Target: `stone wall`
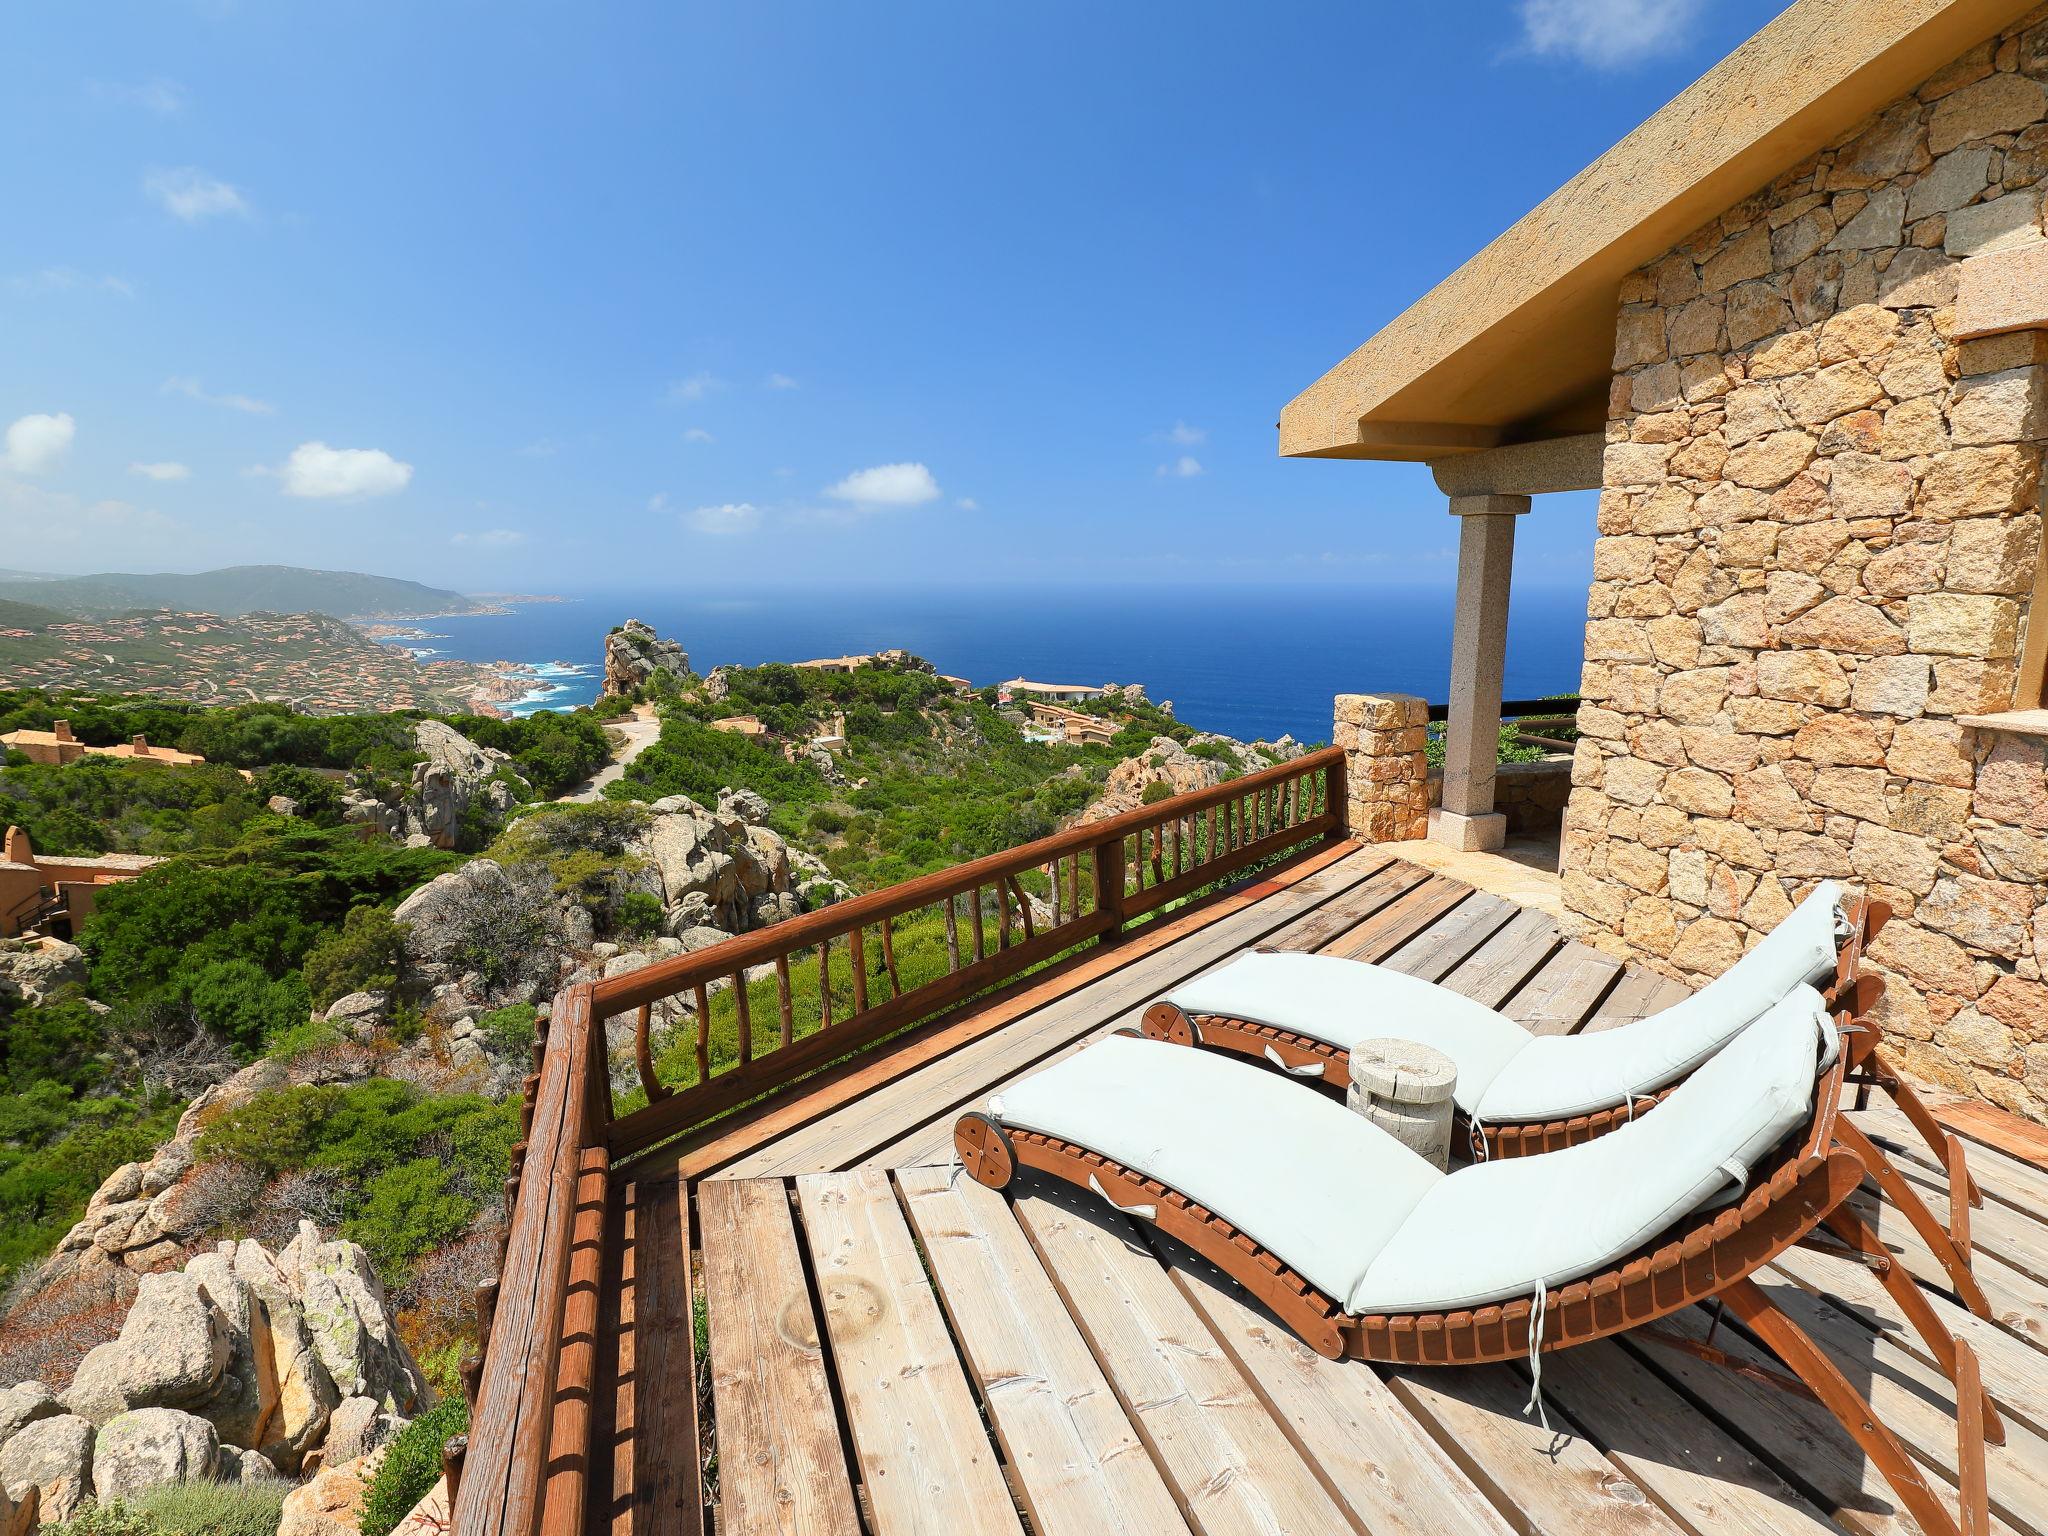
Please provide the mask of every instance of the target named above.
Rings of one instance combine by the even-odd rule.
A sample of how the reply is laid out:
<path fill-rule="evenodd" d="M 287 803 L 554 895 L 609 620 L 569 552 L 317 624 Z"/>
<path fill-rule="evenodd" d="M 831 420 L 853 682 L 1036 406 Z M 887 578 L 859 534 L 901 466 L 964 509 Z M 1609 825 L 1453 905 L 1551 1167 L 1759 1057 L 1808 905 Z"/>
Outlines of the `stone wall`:
<path fill-rule="evenodd" d="M 1890 982 L 1881 1018 L 1915 1073 L 2048 1119 L 2048 909 L 2048 789 L 2041 738 L 1964 724 L 1964 717 L 2011 709 L 2040 544 L 2040 442 L 2048 409 L 2040 333 L 1957 342 L 1954 304 L 1963 261 L 2039 242 L 2048 145 L 2048 8 L 1964 58 L 1626 281 L 1622 289 L 1576 754 L 1563 857 L 1565 899 L 1594 942 L 1696 980 L 1719 974 L 1821 877 L 1836 877 L 1891 901 L 1899 914 L 1870 957 Z"/>
<path fill-rule="evenodd" d="M 1346 750 L 1346 812 L 1351 833 L 1361 841 L 1371 843 L 1417 839 L 1426 835 L 1431 788 L 1425 754 L 1428 714 L 1427 701 L 1411 694 L 1342 694 L 1335 698 L 1333 744 Z"/>

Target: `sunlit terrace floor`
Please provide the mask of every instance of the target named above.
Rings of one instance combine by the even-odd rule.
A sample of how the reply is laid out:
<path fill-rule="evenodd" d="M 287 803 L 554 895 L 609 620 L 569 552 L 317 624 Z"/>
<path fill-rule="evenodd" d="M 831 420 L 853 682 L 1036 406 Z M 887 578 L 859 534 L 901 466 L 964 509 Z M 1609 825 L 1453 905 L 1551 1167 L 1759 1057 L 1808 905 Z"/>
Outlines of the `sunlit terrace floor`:
<path fill-rule="evenodd" d="M 1197 1258 L 1100 1204 L 1025 1178 L 1014 1201 L 948 1172 L 952 1121 L 1005 1084 L 1125 1024 L 1173 984 L 1255 944 L 1356 955 L 1447 983 L 1548 1034 L 1610 1027 L 1664 1007 L 1679 989 L 1562 939 L 1554 918 L 1378 850 L 1333 850 L 1020 986 L 756 1110 L 748 1123 L 637 1171 L 606 1288 L 590 1530 L 635 1535 L 697 1531 L 875 1533 L 1428 1533 L 1912 1532 L 1885 1483 L 1815 1404 L 1628 1337 L 1546 1357 L 1543 1381 L 1551 1433 L 1521 1412 L 1530 1387 L 1522 1368 L 1391 1371 L 1317 1357 Z M 2027 1126 L 1955 1108 L 1987 1201 L 1976 1217 L 1979 1274 L 1999 1316 L 1981 1323 L 1936 1290 L 1941 1317 L 1974 1344 L 2009 1425 L 2007 1443 L 1990 1451 L 1990 1497 L 2002 1531 L 2048 1533 L 2048 1176 Z M 1799 1249 L 1759 1278 L 1936 1474 L 1952 1483 L 1957 1461 L 1949 1391 L 1869 1272 Z M 1944 1211 L 1945 1181 L 1888 1105 L 1857 1112 Z M 708 1310 L 712 1414 L 700 1424 L 690 1321 L 695 1297 Z M 1901 1219 L 1885 1210 L 1879 1230 L 1930 1288 L 1941 1272 Z M 1730 1320 L 1715 1339 L 1738 1356 L 1765 1360 Z M 1704 1312 L 1676 1318 L 1677 1331 L 1706 1335 Z"/>

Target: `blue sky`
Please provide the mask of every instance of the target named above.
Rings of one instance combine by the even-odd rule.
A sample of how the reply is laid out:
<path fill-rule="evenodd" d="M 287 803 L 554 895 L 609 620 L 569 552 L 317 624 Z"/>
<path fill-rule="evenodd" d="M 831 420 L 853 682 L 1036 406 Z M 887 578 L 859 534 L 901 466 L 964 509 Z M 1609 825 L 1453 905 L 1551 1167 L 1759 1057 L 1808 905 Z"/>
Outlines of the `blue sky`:
<path fill-rule="evenodd" d="M 77 571 L 272 561 L 384 572 L 477 591 L 877 580 L 1447 581 L 1453 528 L 1421 469 L 1277 459 L 1272 426 L 1284 401 L 1770 17 L 1762 0 L 1473 0 L 1455 4 L 1100 5 L 358 3 L 141 0 L 13 14 L 0 169 L 0 566 Z M 1548 499 L 1522 527 L 1521 579 L 1569 585 L 1586 577 L 1592 510 L 1585 497 Z"/>

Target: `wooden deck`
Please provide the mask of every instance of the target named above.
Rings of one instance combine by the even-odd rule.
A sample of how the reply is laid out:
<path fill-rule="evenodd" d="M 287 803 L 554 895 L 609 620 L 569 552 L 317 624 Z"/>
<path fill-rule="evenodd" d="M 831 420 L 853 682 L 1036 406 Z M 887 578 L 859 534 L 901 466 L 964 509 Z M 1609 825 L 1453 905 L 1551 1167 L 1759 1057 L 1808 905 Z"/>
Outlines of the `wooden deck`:
<path fill-rule="evenodd" d="M 1013 1202 L 950 1169 L 952 1120 L 1005 1084 L 1130 1023 L 1164 990 L 1254 944 L 1354 955 L 1448 984 L 1547 1034 L 1600 1029 L 1657 1011 L 1683 990 L 1562 939 L 1551 918 L 1377 852 L 1343 846 L 1131 936 L 755 1108 L 740 1125 L 639 1166 L 605 1248 L 618 1257 L 572 1310 L 596 1335 L 597 1448 L 585 1529 L 620 1536 L 720 1533 L 1301 1533 L 1852 1533 L 1901 1536 L 1916 1529 L 1832 1418 L 1806 1400 L 1628 1337 L 1544 1358 L 1549 1433 L 1525 1412 L 1525 1369 L 1387 1370 L 1319 1358 L 1187 1251 L 1094 1200 L 1027 1179 Z M 1990 1457 L 1990 1493 L 1999 1531 L 2048 1536 L 2048 1174 L 1994 1116 L 1956 1116 L 1987 1200 L 1975 1217 L 1979 1275 L 1999 1315 L 1981 1323 L 1939 1290 L 1940 1269 L 1900 1218 L 1869 1203 L 1883 1237 L 1934 1292 L 1942 1319 L 1974 1345 L 2009 1429 Z M 1759 1278 L 1938 1476 L 1953 1483 L 1957 1457 L 1948 1388 L 1869 1271 L 1798 1250 Z M 1944 1178 L 1888 1105 L 1855 1115 L 1946 1210 Z M 1734 1322 L 1696 1312 L 1675 1323 L 1744 1359 L 1767 1362 Z M 710 1415 L 701 1420 L 691 1318 L 708 1313 Z"/>

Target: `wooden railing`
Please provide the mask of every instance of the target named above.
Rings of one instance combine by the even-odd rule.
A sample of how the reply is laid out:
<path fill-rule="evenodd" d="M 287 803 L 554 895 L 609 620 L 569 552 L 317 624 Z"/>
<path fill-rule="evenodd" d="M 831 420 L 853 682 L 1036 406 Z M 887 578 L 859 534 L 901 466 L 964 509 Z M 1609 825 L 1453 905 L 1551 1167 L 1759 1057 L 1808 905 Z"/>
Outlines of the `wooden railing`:
<path fill-rule="evenodd" d="M 643 1149 L 1088 942 L 1114 942 L 1127 924 L 1241 869 L 1342 829 L 1343 753 L 1329 748 L 1205 790 L 1189 793 L 825 908 L 781 924 L 595 984 L 592 1009 L 598 1019 L 634 1013 L 637 1072 L 647 1102 L 614 1122 L 609 1141 L 615 1157 Z M 673 998 L 686 1006 L 668 1009 L 691 1034 L 683 1085 L 665 1082 L 654 1058 L 655 1011 Z M 901 952 L 906 930 L 918 934 L 917 963 Z"/>
<path fill-rule="evenodd" d="M 464 1366 L 472 1429 L 446 1452 L 456 1536 L 582 1536 L 592 1467 L 606 1284 L 602 1260 L 622 1218 L 611 1163 L 677 1135 L 1087 944 L 1115 943 L 1129 924 L 1265 862 L 1346 836 L 1344 753 L 1329 748 L 1214 787 L 1179 796 L 851 900 L 644 969 L 563 992 L 534 1050 L 507 1196 L 508 1222 L 499 1280 L 478 1288 L 479 1351 Z M 635 1015 L 635 1068 L 646 1103 L 615 1115 L 604 1019 Z M 665 1083 L 656 1056 L 656 1013 L 668 1012 L 687 1082 Z"/>

